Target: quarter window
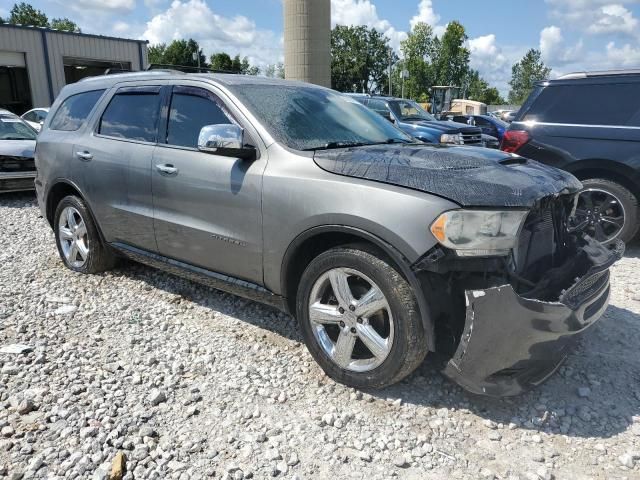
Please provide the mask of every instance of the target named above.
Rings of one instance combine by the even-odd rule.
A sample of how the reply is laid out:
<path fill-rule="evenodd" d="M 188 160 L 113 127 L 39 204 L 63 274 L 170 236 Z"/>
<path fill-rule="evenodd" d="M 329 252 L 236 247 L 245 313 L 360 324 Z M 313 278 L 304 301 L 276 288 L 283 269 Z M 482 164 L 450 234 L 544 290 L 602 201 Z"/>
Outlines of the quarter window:
<path fill-rule="evenodd" d="M 169 115 L 166 144 L 196 148 L 199 134 L 203 126 L 217 124 L 230 124 L 231 122 L 212 94 L 200 89 L 193 89 L 181 86 L 179 91 L 173 93 Z"/>
<path fill-rule="evenodd" d="M 544 88 L 527 112 L 522 120 L 555 123 L 579 124 L 586 125 L 640 126 L 640 104 L 636 101 L 640 96 L 640 83 L 622 83 L 620 84 L 601 84 L 563 85 L 551 86 Z"/>
<path fill-rule="evenodd" d="M 114 95 L 102 116 L 99 128 L 99 134 L 113 137 L 146 142 L 156 142 L 160 103 L 159 88 L 152 91 L 131 89 Z"/>
<path fill-rule="evenodd" d="M 71 131 L 75 131 L 80 128 L 104 92 L 104 90 L 94 90 L 73 95 L 64 100 L 56 112 L 50 124 L 50 129 L 54 130 Z"/>

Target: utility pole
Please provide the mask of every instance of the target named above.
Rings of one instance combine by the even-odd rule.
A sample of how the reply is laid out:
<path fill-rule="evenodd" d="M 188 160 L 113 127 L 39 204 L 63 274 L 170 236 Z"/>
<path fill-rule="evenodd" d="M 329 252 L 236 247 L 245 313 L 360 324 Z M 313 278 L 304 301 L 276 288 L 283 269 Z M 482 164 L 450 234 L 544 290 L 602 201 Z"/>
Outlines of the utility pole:
<path fill-rule="evenodd" d="M 200 51 L 199 48 L 199 46 L 193 54 L 192 53 L 192 58 L 195 60 L 197 60 L 198 72 L 199 73 L 201 73 L 200 69 L 201 69 Z"/>
<path fill-rule="evenodd" d="M 390 47 L 388 51 L 389 55 L 389 70 L 388 74 L 389 78 L 389 96 L 393 96 L 392 87 L 392 53 L 393 51 L 391 47 Z"/>

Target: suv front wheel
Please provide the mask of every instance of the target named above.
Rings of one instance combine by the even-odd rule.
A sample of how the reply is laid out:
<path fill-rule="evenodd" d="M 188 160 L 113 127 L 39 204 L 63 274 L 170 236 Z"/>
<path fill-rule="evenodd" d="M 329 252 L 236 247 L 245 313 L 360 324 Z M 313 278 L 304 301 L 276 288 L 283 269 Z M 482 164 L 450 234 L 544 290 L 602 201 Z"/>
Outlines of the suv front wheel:
<path fill-rule="evenodd" d="M 297 300 L 297 314 L 306 344 L 311 354 L 328 376 L 339 382 L 355 388 L 380 388 L 398 382 L 416 369 L 424 359 L 427 352 L 426 339 L 415 296 L 408 282 L 387 262 L 368 252 L 355 247 L 337 247 L 321 254 L 310 263 L 302 275 Z"/>

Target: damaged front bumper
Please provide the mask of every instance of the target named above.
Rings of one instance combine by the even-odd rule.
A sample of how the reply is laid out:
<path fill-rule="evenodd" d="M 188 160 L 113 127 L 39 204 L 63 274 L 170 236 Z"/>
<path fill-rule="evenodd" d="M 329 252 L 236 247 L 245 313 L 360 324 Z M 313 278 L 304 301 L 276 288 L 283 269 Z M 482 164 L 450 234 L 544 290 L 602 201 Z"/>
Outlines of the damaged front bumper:
<path fill-rule="evenodd" d="M 484 289 L 465 290 L 466 304 L 466 315 L 464 329 L 455 353 L 445 368 L 444 374 L 473 393 L 492 396 L 511 396 L 519 394 L 541 383 L 554 373 L 564 360 L 575 337 L 595 323 L 607 308 L 610 294 L 609 267 L 622 257 L 625 245 L 620 242 L 605 251 L 604 247 L 594 253 L 593 264 L 583 276 L 575 279 L 573 284 L 560 295 L 558 301 L 544 301 L 525 297 L 518 294 L 510 284 Z"/>

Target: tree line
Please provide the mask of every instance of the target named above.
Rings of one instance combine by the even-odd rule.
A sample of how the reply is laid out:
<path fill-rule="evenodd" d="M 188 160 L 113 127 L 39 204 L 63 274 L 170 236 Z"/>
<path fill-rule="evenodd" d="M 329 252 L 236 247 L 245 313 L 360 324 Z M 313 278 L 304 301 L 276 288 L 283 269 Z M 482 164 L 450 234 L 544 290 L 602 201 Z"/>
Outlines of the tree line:
<path fill-rule="evenodd" d="M 429 101 L 430 88 L 435 85 L 447 85 L 460 87 L 462 97 L 490 104 L 506 104 L 497 89 L 482 78 L 479 72 L 470 67 L 470 52 L 467 46 L 468 37 L 464 27 L 459 21 L 451 21 L 441 36 L 435 34 L 432 27 L 425 23 L 417 23 L 401 43 L 399 55 L 391 48 L 389 38 L 374 28 L 363 26 L 336 26 L 331 32 L 331 54 L 332 88 L 340 91 L 379 94 L 388 94 L 390 80 L 392 96 L 404 96 L 422 101 Z M 232 56 L 225 52 L 214 53 L 207 59 L 196 40 L 180 40 L 150 46 L 148 50 L 149 63 L 193 67 L 233 73 L 284 78 L 284 67 L 282 63 L 270 64 L 263 68 L 251 64 L 248 57 Z M 543 63 L 540 50 L 531 49 L 512 68 L 508 100 L 509 104 L 522 104 L 538 81 L 548 78 L 552 71 Z M 0 23 L 30 25 L 80 33 L 79 26 L 68 18 L 56 18 L 49 20 L 46 14 L 26 2 L 15 3 L 7 18 L 0 18 Z"/>
<path fill-rule="evenodd" d="M 81 33 L 81 30 L 76 23 L 67 18 L 54 18 L 50 21 L 46 14 L 40 10 L 36 9 L 31 5 L 24 2 L 14 4 L 9 13 L 9 17 L 5 18 L 0 17 L 0 23 L 4 23 L 18 25 L 24 25 L 48 28 L 77 33 Z"/>
<path fill-rule="evenodd" d="M 428 102 L 430 89 L 434 85 L 455 86 L 461 88 L 461 96 L 488 104 L 506 104 L 497 88 L 483 79 L 478 71 L 470 67 L 470 52 L 467 46 L 468 37 L 464 27 L 459 21 L 450 22 L 441 37 L 435 35 L 432 27 L 425 23 L 417 23 L 400 46 L 401 57 L 391 48 L 389 38 L 377 30 L 363 26 L 336 26 L 331 33 L 332 79 L 332 88 L 347 92 L 385 94 L 389 92 L 389 77 L 391 77 L 391 95 L 400 96 L 404 90 L 405 96 Z M 508 98 L 509 103 L 522 104 L 537 81 L 548 78 L 551 71 L 542 61 L 540 51 L 532 49 L 521 60 L 512 67 L 511 89 Z"/>

